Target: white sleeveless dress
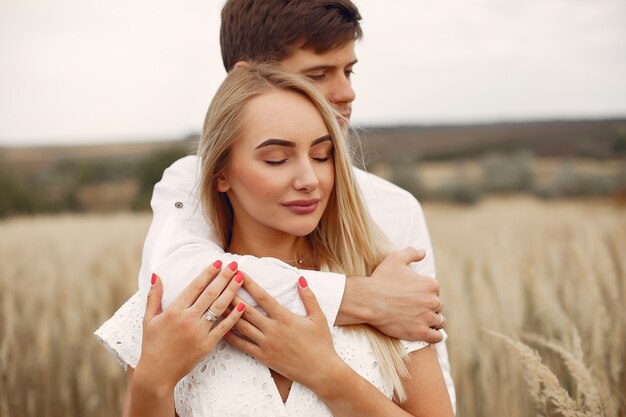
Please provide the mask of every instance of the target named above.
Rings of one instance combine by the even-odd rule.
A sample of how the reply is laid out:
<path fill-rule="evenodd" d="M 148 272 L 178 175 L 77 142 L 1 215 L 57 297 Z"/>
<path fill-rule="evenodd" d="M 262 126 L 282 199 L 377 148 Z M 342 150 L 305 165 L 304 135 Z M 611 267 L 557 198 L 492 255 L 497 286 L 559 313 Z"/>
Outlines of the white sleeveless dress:
<path fill-rule="evenodd" d="M 224 417 L 229 416 L 254 417 L 332 417 L 330 411 L 313 392 L 301 384 L 294 382 L 286 402 L 283 402 L 268 368 L 252 357 L 237 350 L 224 341 L 220 341 L 216 347 L 188 374 L 176 385 L 174 394 L 176 411 L 180 417 Z M 142 324 L 146 300 L 137 292 L 107 321 L 95 332 L 96 338 L 115 355 L 123 366 L 136 367 L 141 352 Z M 333 325 L 331 332 L 335 348 L 340 357 L 358 373 L 391 399 L 392 387 L 383 380 L 374 352 L 366 335 Z M 408 353 L 429 345 L 424 342 L 403 342 Z"/>

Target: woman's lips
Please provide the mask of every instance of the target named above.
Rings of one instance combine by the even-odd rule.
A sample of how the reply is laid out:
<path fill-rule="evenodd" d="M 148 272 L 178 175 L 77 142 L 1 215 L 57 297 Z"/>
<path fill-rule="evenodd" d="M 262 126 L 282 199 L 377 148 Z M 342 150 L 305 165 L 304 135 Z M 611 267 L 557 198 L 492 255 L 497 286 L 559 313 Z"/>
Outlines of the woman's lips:
<path fill-rule="evenodd" d="M 310 214 L 316 210 L 320 200 L 310 200 L 306 201 L 302 200 L 300 201 L 294 201 L 281 204 L 286 208 L 295 214 Z"/>

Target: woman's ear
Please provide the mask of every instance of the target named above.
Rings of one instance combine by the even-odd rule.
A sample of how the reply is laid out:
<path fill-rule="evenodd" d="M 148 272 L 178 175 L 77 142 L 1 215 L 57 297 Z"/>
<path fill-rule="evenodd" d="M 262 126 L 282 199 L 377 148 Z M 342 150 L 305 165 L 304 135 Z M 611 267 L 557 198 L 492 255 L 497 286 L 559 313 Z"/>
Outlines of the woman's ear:
<path fill-rule="evenodd" d="M 229 190 L 230 186 L 226 177 L 223 172 L 217 176 L 217 190 L 220 192 L 225 192 Z"/>

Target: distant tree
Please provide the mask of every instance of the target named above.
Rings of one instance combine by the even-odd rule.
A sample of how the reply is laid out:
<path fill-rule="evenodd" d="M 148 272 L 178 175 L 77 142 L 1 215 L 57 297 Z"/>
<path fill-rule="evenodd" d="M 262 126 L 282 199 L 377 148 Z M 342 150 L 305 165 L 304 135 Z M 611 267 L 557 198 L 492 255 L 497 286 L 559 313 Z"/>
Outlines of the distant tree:
<path fill-rule="evenodd" d="M 406 160 L 397 160 L 391 164 L 391 176 L 390 178 L 391 182 L 412 193 L 416 198 L 421 199 L 426 198 L 426 190 L 421 180 L 418 175 L 418 169 L 419 165 L 416 161 Z"/>
<path fill-rule="evenodd" d="M 445 181 L 433 188 L 429 188 L 428 197 L 453 203 L 468 205 L 477 204 L 481 199 L 483 194 L 479 185 L 471 179 L 466 163 L 462 161 L 454 162 L 455 167 L 453 171 Z"/>
<path fill-rule="evenodd" d="M 10 166 L 8 162 L 0 158 L 0 218 L 5 217 L 9 215 L 23 213 L 29 213 L 35 210 L 35 203 L 34 194 L 28 192 L 28 188 L 21 182 L 19 177 L 15 173 L 14 167 Z"/>
<path fill-rule="evenodd" d="M 529 191 L 533 189 L 535 182 L 535 166 L 533 154 L 527 151 L 519 151 L 511 154 L 492 153 L 483 158 L 483 187 L 486 192 L 493 192 L 497 193 L 506 192 L 510 192 Z"/>
<path fill-rule="evenodd" d="M 626 132 L 625 130 L 621 130 L 614 139 L 612 144 L 613 152 L 619 156 L 626 156 Z"/>

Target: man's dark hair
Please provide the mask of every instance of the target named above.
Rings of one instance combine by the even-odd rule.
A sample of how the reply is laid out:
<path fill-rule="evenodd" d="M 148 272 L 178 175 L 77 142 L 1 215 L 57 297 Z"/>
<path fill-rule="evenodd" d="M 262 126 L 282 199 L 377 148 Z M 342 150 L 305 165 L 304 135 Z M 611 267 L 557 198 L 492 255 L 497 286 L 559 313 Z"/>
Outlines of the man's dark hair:
<path fill-rule="evenodd" d="M 297 48 L 311 49 L 317 53 L 323 53 L 340 47 L 352 40 L 358 40 L 363 36 L 359 22 L 361 17 L 357 8 L 350 0 L 228 0 L 222 9 L 220 39 L 223 62 L 227 71 L 231 70 L 236 63 L 243 60 L 261 62 L 280 61 L 286 58 Z"/>

